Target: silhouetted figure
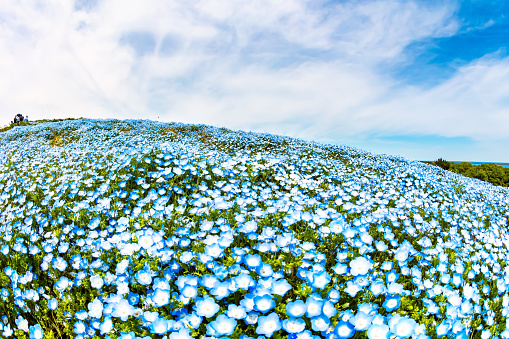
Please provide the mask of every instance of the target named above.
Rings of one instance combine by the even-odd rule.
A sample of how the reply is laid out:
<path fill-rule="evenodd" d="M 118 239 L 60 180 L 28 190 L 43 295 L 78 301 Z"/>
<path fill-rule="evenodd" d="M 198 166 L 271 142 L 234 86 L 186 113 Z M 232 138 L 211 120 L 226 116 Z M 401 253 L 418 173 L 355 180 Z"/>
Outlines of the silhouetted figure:
<path fill-rule="evenodd" d="M 22 122 L 28 120 L 24 118 L 22 114 L 17 114 L 14 119 L 11 123 L 18 124 L 20 122 Z"/>

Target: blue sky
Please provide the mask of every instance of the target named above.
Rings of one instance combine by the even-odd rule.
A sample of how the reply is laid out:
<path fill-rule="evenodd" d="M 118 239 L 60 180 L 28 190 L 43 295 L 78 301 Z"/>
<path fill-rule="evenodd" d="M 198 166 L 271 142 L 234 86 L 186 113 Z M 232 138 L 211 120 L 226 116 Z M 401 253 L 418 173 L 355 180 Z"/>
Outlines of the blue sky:
<path fill-rule="evenodd" d="M 0 119 L 6 123 L 17 113 L 28 114 L 30 119 L 77 117 L 129 119 L 136 118 L 206 124 L 230 128 L 287 135 L 324 142 L 350 145 L 375 152 L 398 155 L 417 160 L 432 160 L 440 157 L 450 160 L 509 162 L 509 1 L 416 1 L 236 0 L 159 1 L 109 0 L 43 1 L 0 2 Z"/>

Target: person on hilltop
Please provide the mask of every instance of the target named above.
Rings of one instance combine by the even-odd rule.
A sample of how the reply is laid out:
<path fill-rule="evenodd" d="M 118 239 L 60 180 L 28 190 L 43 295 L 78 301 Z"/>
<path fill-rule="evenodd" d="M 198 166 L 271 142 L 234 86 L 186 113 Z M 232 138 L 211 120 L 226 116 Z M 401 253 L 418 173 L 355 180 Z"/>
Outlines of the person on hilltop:
<path fill-rule="evenodd" d="M 24 118 L 22 114 L 17 114 L 14 119 L 11 123 L 15 124 L 19 124 L 17 123 L 22 122 L 28 120 Z"/>

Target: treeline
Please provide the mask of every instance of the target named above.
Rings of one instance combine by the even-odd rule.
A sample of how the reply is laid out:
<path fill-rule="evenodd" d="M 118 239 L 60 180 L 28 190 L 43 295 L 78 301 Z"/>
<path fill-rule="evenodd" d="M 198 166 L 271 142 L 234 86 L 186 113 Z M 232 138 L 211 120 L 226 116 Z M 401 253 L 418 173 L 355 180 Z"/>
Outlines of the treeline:
<path fill-rule="evenodd" d="M 509 187 L 509 167 L 504 167 L 491 163 L 484 163 L 476 166 L 468 162 L 452 163 L 441 158 L 436 161 L 431 163 L 442 168 L 464 176 L 475 178 L 485 181 L 497 186 Z"/>

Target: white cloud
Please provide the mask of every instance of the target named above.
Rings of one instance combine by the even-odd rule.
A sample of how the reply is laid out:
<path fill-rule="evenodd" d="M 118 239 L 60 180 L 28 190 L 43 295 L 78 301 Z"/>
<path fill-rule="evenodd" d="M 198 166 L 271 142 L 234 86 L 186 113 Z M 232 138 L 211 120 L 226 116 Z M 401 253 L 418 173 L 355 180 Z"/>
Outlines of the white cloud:
<path fill-rule="evenodd" d="M 390 0 L 331 3 L 301 0 L 268 1 L 220 0 L 166 1 L 103 0 L 91 6 L 69 2 L 24 0 L 0 3 L 0 109 L 3 120 L 8 121 L 17 112 L 28 113 L 32 119 L 71 116 L 162 119 L 216 125 L 242 129 L 282 133 L 305 138 L 338 142 L 376 135 L 405 134 L 460 136 L 494 140 L 503 136 L 507 127 L 507 92 L 509 61 L 496 56 L 479 60 L 463 68 L 451 79 L 434 88 L 423 89 L 396 83 L 381 68 L 384 64 L 403 61 L 403 48 L 420 39 L 453 35 L 458 29 L 454 5 L 429 6 L 424 2 L 407 2 Z"/>

